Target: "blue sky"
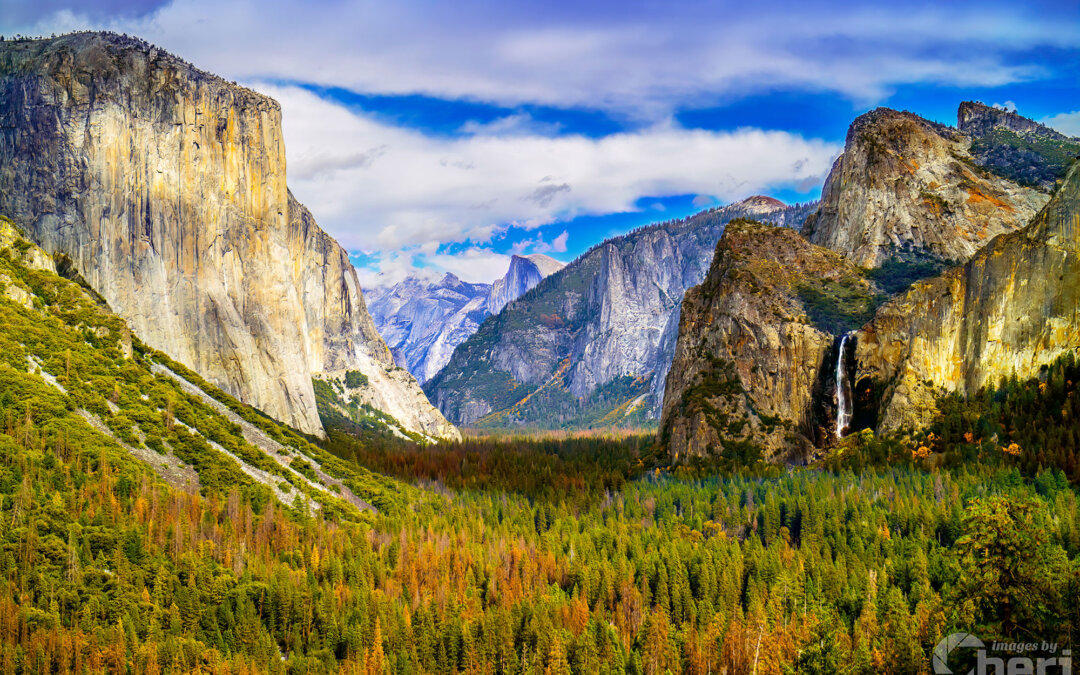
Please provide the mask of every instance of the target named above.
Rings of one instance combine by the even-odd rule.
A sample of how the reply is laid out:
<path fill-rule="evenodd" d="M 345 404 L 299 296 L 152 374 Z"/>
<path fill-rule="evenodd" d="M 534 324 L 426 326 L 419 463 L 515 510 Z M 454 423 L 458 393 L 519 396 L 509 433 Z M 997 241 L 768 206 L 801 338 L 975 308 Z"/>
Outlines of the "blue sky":
<path fill-rule="evenodd" d="M 995 3 L 680 2 L 500 2 L 409 0 L 390 2 L 255 0 L 5 0 L 0 7 L 0 33 L 44 34 L 88 27 L 138 34 L 204 68 L 272 95 L 282 103 L 290 186 L 323 226 L 351 251 L 365 284 L 383 283 L 405 274 L 454 272 L 471 281 L 489 281 L 506 269 L 508 253 L 545 252 L 566 262 L 600 240 L 650 222 L 688 215 L 702 208 L 764 192 L 788 202 L 814 199 L 855 115 L 882 104 L 952 124 L 961 99 L 1012 105 L 1021 113 L 1080 136 L 1080 2 Z"/>

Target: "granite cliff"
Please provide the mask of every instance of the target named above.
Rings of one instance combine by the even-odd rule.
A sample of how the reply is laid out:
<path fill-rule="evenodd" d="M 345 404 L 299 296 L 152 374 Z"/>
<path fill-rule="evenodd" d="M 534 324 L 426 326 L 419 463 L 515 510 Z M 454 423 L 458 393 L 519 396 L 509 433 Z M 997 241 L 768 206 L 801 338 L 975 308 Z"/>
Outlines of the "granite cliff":
<path fill-rule="evenodd" d="M 1023 185 L 1049 192 L 1058 185 L 1075 159 L 1080 153 L 1080 139 L 1069 137 L 1041 124 L 1012 112 L 968 101 L 959 104 L 957 128 L 971 139 L 969 151 L 975 163 L 988 171 Z"/>
<path fill-rule="evenodd" d="M 651 424 L 658 416 L 665 377 L 674 351 L 680 303 L 686 289 L 700 282 L 705 276 L 714 249 L 727 221 L 748 215 L 798 226 L 813 206 L 788 207 L 767 198 L 755 197 L 740 203 L 703 212 L 688 219 L 649 226 L 599 244 L 485 321 L 474 335 L 456 349 L 448 365 L 424 387 L 446 416 L 458 424 L 502 427 L 523 425 L 560 428 Z"/>
<path fill-rule="evenodd" d="M 411 430 L 432 436 L 453 436 L 457 432 L 426 401 L 416 382 L 403 371 L 399 372 L 370 319 L 347 255 L 288 193 L 280 109 L 276 101 L 206 73 L 140 40 L 103 33 L 83 33 L 51 39 L 0 42 L 0 211 L 7 214 L 48 253 L 64 257 L 148 345 L 165 352 L 234 396 L 307 433 L 323 433 L 311 381 L 314 376 L 333 378 L 348 370 L 362 370 L 374 386 L 361 393 Z"/>
<path fill-rule="evenodd" d="M 844 152 L 836 162 L 826 181 L 819 210 L 808 218 L 802 232 L 811 242 L 842 253 L 861 266 L 879 266 L 902 249 L 913 249 L 943 260 L 964 262 L 997 235 L 1022 228 L 1049 198 L 1043 191 L 1023 186 L 984 169 L 971 154 L 972 138 L 953 128 L 931 122 L 911 113 L 879 108 L 857 118 L 849 128 Z"/>
<path fill-rule="evenodd" d="M 878 293 L 875 285 L 863 275 L 863 271 L 839 253 L 811 244 L 792 230 L 740 219 L 729 224 L 717 246 L 713 262 L 704 281 L 687 292 L 683 300 L 677 344 L 667 378 L 660 426 L 661 440 L 674 461 L 717 456 L 743 462 L 758 459 L 801 461 L 811 454 L 815 445 L 831 441 L 831 408 L 817 403 L 831 399 L 835 391 L 829 368 L 837 359 L 837 336 L 872 311 Z M 832 323 L 816 311 L 816 306 L 829 301 L 842 311 Z"/>
<path fill-rule="evenodd" d="M 882 393 L 876 410 L 879 429 L 917 428 L 934 417 L 936 397 L 944 391 L 969 395 L 1005 376 L 1030 377 L 1063 353 L 1080 348 L 1080 164 L 1074 164 L 1053 198 L 1023 230 L 997 237 L 964 265 L 916 285 L 881 308 L 874 319 L 857 333 L 856 381 L 877 387 Z"/>

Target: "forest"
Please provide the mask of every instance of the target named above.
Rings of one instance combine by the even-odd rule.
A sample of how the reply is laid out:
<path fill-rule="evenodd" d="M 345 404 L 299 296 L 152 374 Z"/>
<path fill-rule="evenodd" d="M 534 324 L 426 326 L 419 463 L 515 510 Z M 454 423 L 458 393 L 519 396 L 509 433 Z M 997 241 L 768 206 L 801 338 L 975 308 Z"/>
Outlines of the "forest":
<path fill-rule="evenodd" d="M 381 434 L 353 436 L 330 423 L 327 441 L 305 438 L 232 399 L 137 340 L 77 282 L 27 267 L 18 246 L 0 252 L 5 296 L 0 305 L 0 570 L 0 671 L 7 673 L 635 673 L 929 673 L 931 652 L 944 635 L 963 629 L 987 639 L 1036 637 L 1069 645 L 1080 622 L 1080 510 L 1077 503 L 1077 360 L 1067 355 L 1029 381 L 1007 380 L 969 400 L 943 398 L 940 419 L 928 430 L 890 438 L 859 431 L 810 467 L 784 467 L 761 464 L 670 466 L 652 434 L 470 438 L 460 443 L 422 446 Z M 239 422 L 252 424 L 294 454 L 289 471 L 247 441 Z M 167 481 L 131 451 L 155 458 L 181 457 L 193 468 L 189 481 Z M 198 384 L 239 417 L 230 418 L 162 374 L 163 366 Z M 229 453 L 273 477 L 270 486 L 238 468 Z M 368 508 L 345 499 L 345 487 Z"/>

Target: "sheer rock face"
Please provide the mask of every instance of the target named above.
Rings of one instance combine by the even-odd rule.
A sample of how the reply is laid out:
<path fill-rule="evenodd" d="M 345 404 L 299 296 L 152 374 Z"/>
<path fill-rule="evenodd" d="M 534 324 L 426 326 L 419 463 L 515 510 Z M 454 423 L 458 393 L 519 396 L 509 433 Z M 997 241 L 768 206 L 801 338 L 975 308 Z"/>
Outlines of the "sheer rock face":
<path fill-rule="evenodd" d="M 786 207 L 777 201 L 758 197 L 681 220 L 647 227 L 607 241 L 590 250 L 482 324 L 477 333 L 456 350 L 448 365 L 424 387 L 447 417 L 459 424 L 482 424 L 554 426 L 618 424 L 637 410 L 642 420 L 658 418 L 664 383 L 674 350 L 680 304 L 685 290 L 703 280 L 725 222 L 747 215 L 799 225 L 810 207 Z"/>
<path fill-rule="evenodd" d="M 842 253 L 861 266 L 874 267 L 887 260 L 895 249 L 908 247 L 923 250 L 946 260 L 965 261 L 997 235 L 1022 228 L 1046 201 L 1048 196 L 977 168 L 969 153 L 970 139 L 956 130 L 923 119 L 913 114 L 879 108 L 856 119 L 849 129 L 844 152 L 836 162 L 826 182 L 819 211 L 808 218 L 802 232 L 812 242 Z"/>
<path fill-rule="evenodd" d="M 802 459 L 812 452 L 817 423 L 814 412 L 815 396 L 829 395 L 819 390 L 822 366 L 830 367 L 836 356 L 836 337 L 811 325 L 797 289 L 810 279 L 855 285 L 870 292 L 872 288 L 854 264 L 835 252 L 811 244 L 790 229 L 737 220 L 726 227 L 705 281 L 687 292 L 683 300 L 677 343 L 666 383 L 661 420 L 661 437 L 674 461 L 732 452 L 739 441 L 749 441 L 761 447 L 767 459 Z"/>
<path fill-rule="evenodd" d="M 998 237 L 965 264 L 937 278 L 919 283 L 881 308 L 874 320 L 859 332 L 856 351 L 857 379 L 870 378 L 885 386 L 879 406 L 879 426 L 883 429 L 923 426 L 933 418 L 935 395 L 943 390 L 969 395 L 1013 373 L 1022 378 L 1036 375 L 1040 367 L 1068 351 L 1080 348 L 1080 164 L 1074 164 L 1057 194 L 1025 229 Z"/>
<path fill-rule="evenodd" d="M 308 433 L 322 433 L 311 382 L 313 374 L 349 368 L 393 368 L 389 353 L 373 328 L 346 254 L 287 193 L 279 106 L 275 101 L 205 73 L 141 41 L 108 34 L 86 33 L 45 40 L 0 43 L 0 211 L 9 214 L 45 251 L 69 255 L 76 268 L 148 344 L 180 360 L 229 393 Z M 416 413 L 432 429 L 452 430 L 431 406 Z M 419 391 L 414 382 L 401 382 L 403 399 Z"/>
<path fill-rule="evenodd" d="M 487 314 L 497 314 L 505 305 L 521 296 L 536 285 L 544 278 L 556 272 L 565 265 L 560 262 L 542 254 L 534 254 L 527 256 L 513 255 L 507 274 L 493 283 L 486 303 Z"/>

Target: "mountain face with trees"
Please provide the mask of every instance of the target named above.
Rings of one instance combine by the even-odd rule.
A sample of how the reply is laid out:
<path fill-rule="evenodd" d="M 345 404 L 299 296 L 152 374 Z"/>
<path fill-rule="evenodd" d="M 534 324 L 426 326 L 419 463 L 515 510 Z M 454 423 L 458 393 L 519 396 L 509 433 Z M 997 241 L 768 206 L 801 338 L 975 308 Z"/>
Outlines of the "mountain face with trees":
<path fill-rule="evenodd" d="M 798 225 L 811 206 L 786 207 L 778 201 L 757 196 L 736 204 L 703 212 L 690 218 L 642 228 L 624 236 L 605 241 L 549 277 L 482 324 L 474 336 L 458 347 L 448 365 L 424 387 L 430 398 L 456 424 L 500 428 L 531 426 L 550 428 L 576 428 L 596 426 L 636 426 L 652 424 L 658 416 L 666 374 L 674 349 L 679 307 L 684 291 L 704 278 L 712 252 L 726 222 L 746 215 Z"/>
<path fill-rule="evenodd" d="M 660 431 L 669 456 L 683 462 L 698 458 L 807 458 L 817 449 L 835 445 L 847 431 L 869 428 L 883 434 L 919 432 L 941 419 L 943 400 L 951 394 L 970 399 L 1007 377 L 1032 378 L 1080 347 L 1080 260 L 1076 259 L 1079 180 L 1076 164 L 1057 184 L 1053 198 L 997 175 L 1055 173 L 1053 154 L 1040 155 L 1038 171 L 1030 172 L 1032 154 L 994 154 L 1015 163 L 984 170 L 966 150 L 972 138 L 905 113 L 878 109 L 856 120 L 848 134 L 848 146 L 830 177 L 821 206 L 802 230 L 809 241 L 792 242 L 786 232 L 747 223 L 725 233 L 705 283 L 687 293 Z M 964 103 L 959 114 L 966 131 L 984 139 L 1000 130 L 1064 142 L 1035 123 Z M 948 192 L 946 178 L 966 191 L 965 206 L 944 211 L 929 195 Z M 839 387 L 851 405 L 838 425 Z M 1036 203 L 1045 206 L 1021 222 Z M 967 260 L 959 266 L 948 265 L 947 258 Z"/>
<path fill-rule="evenodd" d="M 922 282 L 882 307 L 874 318 L 856 333 L 857 380 L 882 391 L 877 403 L 880 430 L 924 427 L 938 412 L 937 401 L 943 391 L 972 397 L 981 389 L 1008 377 L 1029 378 L 1037 375 L 1054 360 L 1080 347 L 1080 162 L 1072 168 L 1051 200 L 1025 229 L 996 238 L 964 265 Z"/>
<path fill-rule="evenodd" d="M 312 377 L 341 380 L 348 371 L 363 371 L 370 385 L 354 394 L 394 418 L 402 427 L 432 437 L 453 437 L 458 433 L 427 401 L 413 378 L 397 367 L 366 310 L 356 275 L 344 250 L 322 230 L 287 190 L 280 109 L 276 101 L 201 71 L 140 40 L 103 33 L 81 33 L 52 39 L 4 41 L 0 50 L 0 209 L 50 254 L 62 255 L 148 345 L 169 354 L 224 390 L 307 433 L 322 434 Z"/>
<path fill-rule="evenodd" d="M 863 270 L 836 252 L 809 243 L 794 230 L 739 219 L 728 224 L 718 244 L 712 265 L 703 283 L 690 289 L 683 299 L 677 345 L 667 378 L 659 438 L 674 462 L 722 456 L 740 464 L 764 459 L 802 463 L 813 454 L 814 446 L 831 439 L 830 422 L 817 402 L 835 393 L 835 379 L 828 377 L 827 365 L 836 361 L 836 335 L 861 324 L 871 316 L 881 292 Z"/>
<path fill-rule="evenodd" d="M 849 128 L 844 151 L 833 167 L 823 189 L 820 210 L 808 217 L 802 233 L 813 243 L 842 253 L 861 266 L 877 267 L 907 248 L 948 261 L 964 262 L 994 237 L 1024 227 L 1049 197 L 1038 189 L 1023 186 L 983 168 L 972 154 L 972 138 L 956 129 L 925 120 L 911 113 L 879 108 L 857 118 Z"/>
<path fill-rule="evenodd" d="M 523 294 L 546 277 L 562 268 L 563 264 L 545 255 L 535 254 L 527 256 L 513 255 L 507 273 L 492 284 L 464 282 L 455 275 L 448 273 L 434 283 L 411 276 L 393 285 L 376 287 L 365 292 L 369 309 L 378 331 L 386 341 L 397 363 L 411 372 L 422 385 L 432 378 L 450 359 L 455 348 L 473 334 L 486 317 L 501 310 L 507 303 Z"/>
<path fill-rule="evenodd" d="M 1022 185 L 1050 192 L 1061 182 L 1071 164 L 1080 153 L 1080 138 L 1071 138 L 1057 131 L 1012 112 L 975 102 L 968 101 L 961 103 L 958 112 L 958 130 L 972 139 L 968 152 L 979 167 Z"/>

